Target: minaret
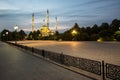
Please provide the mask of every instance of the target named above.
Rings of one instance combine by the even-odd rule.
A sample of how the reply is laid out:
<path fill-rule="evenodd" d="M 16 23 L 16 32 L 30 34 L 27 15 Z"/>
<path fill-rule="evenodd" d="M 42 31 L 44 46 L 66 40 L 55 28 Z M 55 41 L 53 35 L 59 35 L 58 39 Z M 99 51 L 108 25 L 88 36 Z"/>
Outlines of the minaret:
<path fill-rule="evenodd" d="M 34 31 L 34 12 L 32 15 L 32 34 Z"/>
<path fill-rule="evenodd" d="M 49 27 L 49 10 L 47 10 L 46 19 L 47 23 L 47 27 Z"/>
<path fill-rule="evenodd" d="M 58 30 L 58 24 L 57 17 L 55 17 L 56 23 L 56 33 Z"/>
<path fill-rule="evenodd" d="M 43 19 L 43 25 L 45 25 L 45 19 Z"/>

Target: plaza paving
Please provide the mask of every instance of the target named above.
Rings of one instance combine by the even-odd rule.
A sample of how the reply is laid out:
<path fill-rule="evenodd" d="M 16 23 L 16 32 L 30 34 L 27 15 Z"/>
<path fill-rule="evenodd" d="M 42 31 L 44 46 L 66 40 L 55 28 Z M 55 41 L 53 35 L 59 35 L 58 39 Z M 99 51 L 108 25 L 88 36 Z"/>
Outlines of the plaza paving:
<path fill-rule="evenodd" d="M 38 58 L 29 54 L 30 52 L 25 51 L 14 46 L 12 46 L 2 42 L 0 42 L 0 80 L 92 80 L 88 78 L 79 74 L 73 72 L 56 65 L 49 62 L 40 58 Z"/>

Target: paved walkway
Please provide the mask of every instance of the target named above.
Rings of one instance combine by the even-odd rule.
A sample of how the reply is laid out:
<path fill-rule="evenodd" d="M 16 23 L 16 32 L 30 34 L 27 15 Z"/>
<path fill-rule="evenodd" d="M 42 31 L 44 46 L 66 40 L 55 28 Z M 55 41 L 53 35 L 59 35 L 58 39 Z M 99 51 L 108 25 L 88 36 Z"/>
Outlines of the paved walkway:
<path fill-rule="evenodd" d="M 0 80 L 92 80 L 88 78 L 79 74 L 77 74 L 73 72 L 58 66 L 53 64 L 49 62 L 36 57 L 29 54 L 25 54 L 30 52 L 24 51 L 16 47 L 14 47 L 5 43 L 1 42 L 0 43 Z"/>

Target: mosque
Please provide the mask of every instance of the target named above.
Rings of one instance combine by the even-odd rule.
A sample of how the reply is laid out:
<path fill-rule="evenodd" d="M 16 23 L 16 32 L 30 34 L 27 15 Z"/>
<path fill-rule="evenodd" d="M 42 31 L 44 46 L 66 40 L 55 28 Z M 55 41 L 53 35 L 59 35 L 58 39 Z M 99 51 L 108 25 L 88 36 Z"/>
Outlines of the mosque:
<path fill-rule="evenodd" d="M 49 35 L 54 35 L 55 32 L 51 30 L 50 31 L 49 24 L 49 10 L 47 10 L 46 17 L 46 24 L 44 19 L 43 21 L 43 25 L 41 26 L 39 30 L 40 30 L 41 34 L 42 37 L 51 36 Z M 34 32 L 34 14 L 32 14 L 32 32 Z M 57 17 L 55 18 L 56 22 L 56 31 L 58 31 L 57 28 L 58 30 L 57 26 L 58 24 Z"/>

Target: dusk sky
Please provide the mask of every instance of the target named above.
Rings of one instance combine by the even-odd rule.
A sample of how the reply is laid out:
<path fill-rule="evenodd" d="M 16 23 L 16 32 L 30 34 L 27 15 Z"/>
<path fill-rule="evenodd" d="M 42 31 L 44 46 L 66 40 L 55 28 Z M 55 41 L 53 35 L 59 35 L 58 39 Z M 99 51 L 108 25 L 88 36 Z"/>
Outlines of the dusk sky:
<path fill-rule="evenodd" d="M 13 32 L 14 28 L 12 28 L 16 25 L 18 25 L 20 30 L 21 29 L 22 29 L 26 31 L 31 31 L 31 21 L 32 13 L 34 13 L 35 17 L 35 29 L 40 29 L 43 23 L 43 19 L 45 19 L 46 10 L 48 9 L 50 14 L 50 29 L 55 29 L 55 16 L 59 17 L 58 18 L 58 28 L 61 32 L 61 30 L 65 30 L 70 28 L 73 27 L 74 23 L 78 23 L 80 27 L 92 26 L 95 24 L 99 25 L 103 22 L 105 22 L 112 23 L 110 22 L 114 19 L 120 19 L 120 0 L 0 0 L 0 32 L 4 29 L 8 29 Z"/>

